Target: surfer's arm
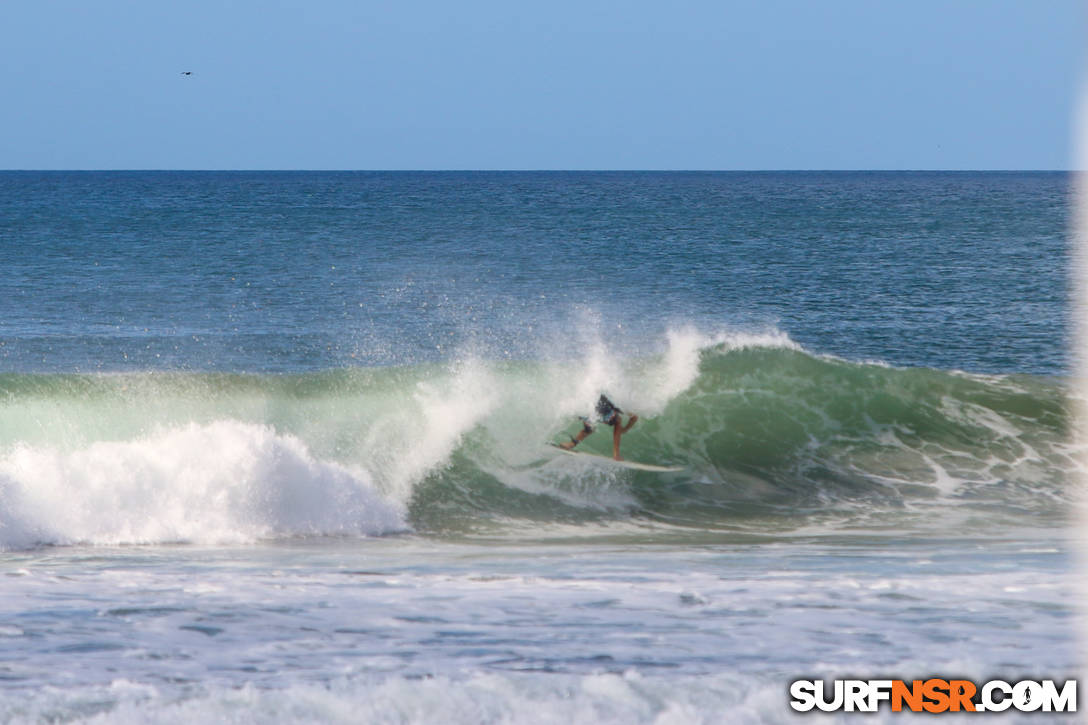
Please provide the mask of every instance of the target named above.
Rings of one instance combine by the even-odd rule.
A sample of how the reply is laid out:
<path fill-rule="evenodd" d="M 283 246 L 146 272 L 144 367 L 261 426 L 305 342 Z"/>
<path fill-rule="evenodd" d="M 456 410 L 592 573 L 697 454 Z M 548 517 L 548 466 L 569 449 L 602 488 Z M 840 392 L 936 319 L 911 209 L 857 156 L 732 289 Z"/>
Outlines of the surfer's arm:
<path fill-rule="evenodd" d="M 635 424 L 638 420 L 637 414 L 632 414 L 629 419 L 627 425 L 622 428 L 621 433 L 625 433 L 629 431 Z"/>

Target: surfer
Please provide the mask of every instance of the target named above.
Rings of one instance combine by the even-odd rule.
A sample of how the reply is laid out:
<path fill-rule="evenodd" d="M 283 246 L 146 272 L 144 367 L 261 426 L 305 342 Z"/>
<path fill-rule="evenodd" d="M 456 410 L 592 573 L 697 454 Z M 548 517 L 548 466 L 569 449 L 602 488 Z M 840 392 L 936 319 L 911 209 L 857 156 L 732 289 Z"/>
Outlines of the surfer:
<path fill-rule="evenodd" d="M 613 428 L 613 459 L 618 460 L 623 460 L 620 455 L 620 442 L 622 435 L 626 433 L 634 426 L 638 419 L 637 414 L 630 414 L 627 425 L 622 425 L 622 417 L 623 411 L 613 404 L 603 393 L 596 404 L 596 414 L 599 421 Z M 582 417 L 583 428 L 576 436 L 572 436 L 569 442 L 560 443 L 559 447 L 569 450 L 573 448 L 595 430 L 588 418 Z"/>

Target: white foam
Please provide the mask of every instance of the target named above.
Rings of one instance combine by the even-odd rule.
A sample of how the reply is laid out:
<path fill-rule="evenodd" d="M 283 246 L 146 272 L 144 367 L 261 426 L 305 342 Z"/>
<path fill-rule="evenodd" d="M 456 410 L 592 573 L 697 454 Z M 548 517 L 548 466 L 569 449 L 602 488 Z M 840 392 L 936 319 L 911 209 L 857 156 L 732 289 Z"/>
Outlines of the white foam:
<path fill-rule="evenodd" d="M 66 544 L 81 542 L 107 545 L 170 542 L 247 542 L 269 537 L 313 535 L 377 535 L 405 529 L 402 509 L 383 500 L 372 488 L 366 471 L 315 459 L 300 438 L 277 433 L 271 426 L 225 420 L 202 425 L 193 423 L 132 440 L 98 442 L 73 451 L 46 446 L 19 445 L 0 457 L 0 548 L 19 548 L 40 543 Z"/>
<path fill-rule="evenodd" d="M 10 723 L 35 722 L 49 712 L 101 709 L 105 703 L 116 703 L 106 711 L 74 720 L 86 723 L 169 723 L 221 722 L 265 724 L 304 722 L 396 724 L 433 723 L 563 723 L 567 724 L 648 723 L 659 725 L 718 723 L 725 716 L 738 725 L 779 721 L 788 711 L 783 704 L 782 686 L 735 674 L 700 677 L 646 677 L 633 671 L 580 676 L 554 675 L 547 678 L 480 672 L 454 677 L 347 679 L 326 685 L 297 684 L 284 689 L 269 690 L 247 685 L 241 688 L 209 688 L 193 697 L 180 700 L 152 687 L 120 680 L 109 685 L 75 693 L 47 688 L 38 702 L 27 704 L 18 715 L 0 703 L 0 716 L 7 709 Z"/>

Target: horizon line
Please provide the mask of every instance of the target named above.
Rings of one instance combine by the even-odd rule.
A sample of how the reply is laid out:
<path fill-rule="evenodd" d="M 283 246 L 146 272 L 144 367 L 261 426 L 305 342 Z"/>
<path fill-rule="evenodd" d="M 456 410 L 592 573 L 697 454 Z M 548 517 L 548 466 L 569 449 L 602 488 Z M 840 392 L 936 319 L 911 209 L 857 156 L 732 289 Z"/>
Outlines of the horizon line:
<path fill-rule="evenodd" d="M 396 173 L 1084 173 L 1086 169 L 1056 168 L 978 168 L 974 169 L 952 168 L 790 168 L 756 169 L 666 168 L 434 168 L 390 168 L 384 169 L 308 168 L 179 168 L 148 167 L 144 168 L 14 168 L 0 169 L 0 173 L 169 173 L 176 172 L 199 173 Z"/>

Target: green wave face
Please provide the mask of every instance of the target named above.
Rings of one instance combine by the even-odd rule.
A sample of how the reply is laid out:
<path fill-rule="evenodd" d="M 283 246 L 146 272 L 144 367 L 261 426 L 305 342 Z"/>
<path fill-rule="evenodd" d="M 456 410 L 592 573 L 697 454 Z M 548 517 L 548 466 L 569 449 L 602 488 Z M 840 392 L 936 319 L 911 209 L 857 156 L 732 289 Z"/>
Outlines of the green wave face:
<path fill-rule="evenodd" d="M 826 522 L 836 527 L 937 526 L 987 529 L 1009 524 L 1046 525 L 1063 520 L 1072 503 L 1072 479 L 1077 467 L 1068 440 L 1072 406 L 1060 381 L 1027 377 L 988 377 L 926 369 L 903 369 L 817 357 L 799 350 L 777 347 L 720 348 L 701 351 L 697 377 L 656 414 L 642 419 L 622 441 L 622 453 L 628 459 L 687 467 L 678 475 L 634 472 L 560 458 L 519 465 L 500 456 L 504 431 L 483 427 L 470 434 L 446 468 L 428 477 L 417 490 L 412 509 L 416 520 L 435 526 L 464 514 L 571 521 L 608 519 L 620 515 L 698 527 L 776 530 Z M 581 447 L 604 455 L 610 451 L 610 431 L 591 436 Z"/>
<path fill-rule="evenodd" d="M 1069 441 L 1072 403 L 1061 380 L 1025 376 L 991 377 L 920 368 L 906 369 L 814 356 L 790 344 L 693 343 L 673 340 L 668 351 L 651 359 L 612 359 L 598 349 L 577 362 L 491 362 L 471 359 L 447 365 L 335 370 L 317 374 L 272 376 L 187 373 L 0 375 L 0 524 L 22 531 L 43 529 L 40 521 L 78 517 L 64 507 L 91 504 L 80 496 L 90 486 L 137 517 L 164 517 L 169 531 L 189 531 L 174 518 L 180 490 L 199 491 L 198 509 L 214 513 L 218 499 L 244 502 L 246 529 L 234 515 L 218 526 L 287 535 L 351 532 L 361 518 L 340 519 L 336 501 L 322 501 L 332 489 L 358 503 L 364 490 L 403 514 L 404 525 L 425 533 L 503 532 L 526 536 L 550 527 L 623 526 L 752 532 L 897 529 L 998 531 L 1001 527 L 1058 525 L 1071 507 L 1076 460 Z M 543 444 L 575 432 L 601 390 L 641 420 L 622 440 L 622 454 L 630 460 L 685 467 L 679 474 L 632 471 L 599 460 L 561 455 Z M 284 486 L 314 510 L 304 522 L 260 507 L 282 505 Z M 612 431 L 602 426 L 578 449 L 609 455 Z M 179 446 L 189 446 L 176 463 L 157 465 Z M 55 492 L 50 500 L 36 499 L 38 488 Z M 390 514 L 379 529 L 396 530 Z M 76 531 L 69 539 L 96 537 Z"/>

